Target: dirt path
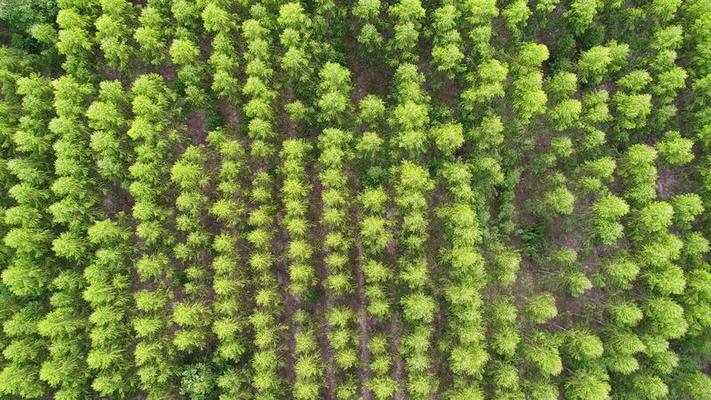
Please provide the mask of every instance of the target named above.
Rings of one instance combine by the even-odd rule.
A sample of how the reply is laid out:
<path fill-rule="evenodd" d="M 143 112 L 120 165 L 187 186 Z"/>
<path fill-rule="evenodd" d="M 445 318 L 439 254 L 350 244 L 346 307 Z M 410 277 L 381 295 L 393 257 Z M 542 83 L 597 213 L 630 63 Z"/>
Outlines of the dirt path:
<path fill-rule="evenodd" d="M 368 340 L 370 328 L 372 322 L 367 313 L 367 300 L 365 294 L 365 279 L 360 260 L 362 259 L 364 254 L 363 249 L 358 239 L 356 246 L 357 258 L 355 265 L 356 288 L 357 302 L 358 327 L 359 365 L 358 378 L 360 382 L 360 398 L 363 400 L 371 400 L 373 393 L 366 387 L 369 377 L 369 368 L 370 356 L 368 348 Z"/>
<path fill-rule="evenodd" d="M 401 330 L 399 313 L 394 312 L 388 328 L 388 335 L 391 340 L 391 347 L 390 351 L 393 358 L 393 378 L 397 383 L 399 387 L 394 396 L 394 400 L 405 400 L 406 398 L 404 375 L 405 374 L 404 367 L 404 361 L 400 353 Z"/>

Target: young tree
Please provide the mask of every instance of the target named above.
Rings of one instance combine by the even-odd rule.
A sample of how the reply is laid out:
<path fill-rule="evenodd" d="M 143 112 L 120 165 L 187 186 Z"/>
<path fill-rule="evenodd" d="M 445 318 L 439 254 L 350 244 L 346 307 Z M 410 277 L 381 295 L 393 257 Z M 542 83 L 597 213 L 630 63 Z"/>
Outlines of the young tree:
<path fill-rule="evenodd" d="M 415 49 L 419 40 L 419 31 L 422 25 L 421 21 L 425 16 L 426 11 L 422 6 L 420 0 L 401 0 L 389 7 L 387 11 L 389 15 L 394 21 L 394 34 L 391 40 L 388 42 L 393 61 L 397 65 L 404 62 L 412 62 L 416 61 L 418 57 Z"/>
<path fill-rule="evenodd" d="M 135 80 L 131 89 L 133 96 L 132 107 L 135 117 L 127 134 L 137 145 L 136 159 L 129 169 L 132 180 L 130 191 L 134 197 L 133 216 L 137 221 L 136 234 L 142 241 L 141 246 L 144 252 L 137 262 L 138 276 L 143 288 L 133 295 L 139 312 L 132 321 L 138 340 L 134 353 L 135 363 L 142 388 L 149 392 L 149 398 L 157 398 L 174 395 L 173 380 L 177 371 L 172 367 L 174 350 L 172 344 L 162 340 L 171 324 L 166 312 L 169 308 L 170 292 L 169 279 L 173 273 L 173 267 L 167 255 L 176 240 L 170 222 L 173 212 L 168 195 L 169 186 L 162 182 L 169 182 L 172 149 L 176 141 L 175 134 L 169 130 L 170 107 L 173 95 L 164 84 L 163 78 L 155 74 L 145 74 Z"/>
<path fill-rule="evenodd" d="M 367 53 L 372 53 L 381 48 L 384 40 L 380 31 L 380 21 L 379 17 L 382 4 L 380 0 L 360 0 L 353 5 L 352 14 L 362 22 L 357 39 L 359 43 L 363 46 Z"/>
<path fill-rule="evenodd" d="M 96 32 L 96 38 L 103 53 L 105 58 L 111 67 L 124 71 L 128 66 L 129 61 L 134 54 L 134 49 L 127 39 L 131 37 L 131 27 L 135 22 L 136 18 L 135 14 L 136 10 L 133 4 L 126 0 L 100 0 L 102 14 L 95 20 Z"/>
<path fill-rule="evenodd" d="M 513 97 L 513 105 L 518 114 L 519 121 L 525 125 L 529 123 L 532 118 L 545 112 L 548 98 L 542 88 L 543 80 L 543 76 L 539 69 L 542 63 L 547 60 L 549 56 L 549 52 L 546 46 L 542 44 L 532 43 L 525 43 L 519 49 L 513 85 L 514 90 Z"/>
<path fill-rule="evenodd" d="M 665 162 L 671 165 L 686 165 L 694 159 L 694 154 L 692 150 L 693 144 L 692 140 L 682 137 L 678 131 L 669 131 L 664 134 L 664 140 L 660 141 L 655 144 L 655 148 L 661 159 Z"/>
<path fill-rule="evenodd" d="M 611 194 L 607 194 L 595 202 L 593 206 L 594 217 L 593 221 L 597 236 L 604 245 L 611 245 L 623 236 L 624 226 L 618 221 L 623 217 L 629 213 L 629 206 L 623 199 Z"/>
<path fill-rule="evenodd" d="M 596 399 L 603 400 L 610 399 L 610 392 L 611 388 L 608 382 L 607 374 L 601 371 L 589 370 L 582 369 L 575 372 L 575 374 L 568 378 L 564 384 L 566 396 L 572 400 L 591 400 Z"/>
<path fill-rule="evenodd" d="M 656 190 L 655 185 L 657 176 L 657 172 L 654 163 L 657 157 L 656 151 L 649 146 L 642 144 L 634 144 L 624 154 L 620 167 L 620 174 L 626 189 L 625 197 L 635 204 L 643 204 L 647 203 L 656 197 Z"/>
<path fill-rule="evenodd" d="M 573 0 L 569 9 L 564 15 L 572 29 L 577 35 L 582 35 L 592 25 L 593 21 L 597 14 L 598 10 L 602 5 L 596 0 Z"/>
<path fill-rule="evenodd" d="M 4 216 L 8 229 L 2 240 L 10 256 L 2 272 L 2 284 L 19 302 L 11 316 L 3 322 L 4 339 L 3 364 L 0 373 L 0 393 L 9 397 L 41 398 L 47 395 L 48 387 L 40 378 L 41 365 L 46 356 L 48 341 L 40 336 L 37 325 L 48 310 L 42 299 L 49 293 L 50 280 L 57 270 L 55 259 L 50 250 L 54 236 L 51 230 L 51 216 L 47 209 L 54 199 L 49 187 L 53 178 L 53 158 L 51 147 L 56 135 L 47 127 L 52 116 L 52 87 L 47 79 L 34 74 L 16 80 L 16 93 L 22 97 L 21 110 L 17 128 L 11 136 L 15 154 L 7 162 L 7 171 L 16 178 L 16 182 L 8 191 L 8 196 L 15 204 L 7 210 Z"/>

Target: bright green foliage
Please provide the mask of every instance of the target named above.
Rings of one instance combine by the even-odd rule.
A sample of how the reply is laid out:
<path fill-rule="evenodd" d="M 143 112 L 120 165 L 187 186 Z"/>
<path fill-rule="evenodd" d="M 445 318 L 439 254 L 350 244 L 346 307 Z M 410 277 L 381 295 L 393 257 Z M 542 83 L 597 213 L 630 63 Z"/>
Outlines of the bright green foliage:
<path fill-rule="evenodd" d="M 602 6 L 601 2 L 597 0 L 575 0 L 571 3 L 570 8 L 565 14 L 565 16 L 572 28 L 573 32 L 579 35 L 584 33 L 591 25 L 598 11 L 598 8 Z"/>
<path fill-rule="evenodd" d="M 89 378 L 84 349 L 90 340 L 85 336 L 87 315 L 84 311 L 82 293 L 84 286 L 82 272 L 88 265 L 89 252 L 84 239 L 88 228 L 97 216 L 96 208 L 99 202 L 98 194 L 91 179 L 92 171 L 89 156 L 89 132 L 81 111 L 88 105 L 88 97 L 94 93 L 91 85 L 81 83 L 71 75 L 66 75 L 53 82 L 55 92 L 54 104 L 57 117 L 50 121 L 49 127 L 58 138 L 54 145 L 56 179 L 51 188 L 58 200 L 48 207 L 54 223 L 64 228 L 52 244 L 52 250 L 57 256 L 69 261 L 52 282 L 53 293 L 50 299 L 50 310 L 38 325 L 38 332 L 50 340 L 49 356 L 42 366 L 39 377 L 54 387 L 58 398 L 72 398 L 86 396 L 89 391 Z"/>
<path fill-rule="evenodd" d="M 673 219 L 676 226 L 688 228 L 693 223 L 697 216 L 701 214 L 704 210 L 704 207 L 701 199 L 696 193 L 687 193 L 685 194 L 680 194 L 673 197 L 670 202 L 673 208 Z"/>
<path fill-rule="evenodd" d="M 566 354 L 573 359 L 583 361 L 595 359 L 601 357 L 604 351 L 603 344 L 599 338 L 589 332 L 582 330 L 568 330 L 564 336 L 564 346 Z"/>
<path fill-rule="evenodd" d="M 195 44 L 187 40 L 183 39 L 175 39 L 170 47 L 170 55 L 173 62 L 177 64 L 189 64 L 195 62 L 199 54 L 199 50 Z"/>
<path fill-rule="evenodd" d="M 427 103 L 429 99 L 422 89 L 424 78 L 415 65 L 409 64 L 402 64 L 395 73 L 395 79 L 397 87 L 397 105 L 388 121 L 391 127 L 397 132 L 398 138 L 397 144 L 410 156 L 424 152 L 426 145 L 427 136 L 425 130 L 429 121 L 429 107 Z"/>
<path fill-rule="evenodd" d="M 563 367 L 562 360 L 560 356 L 556 341 L 549 337 L 543 333 L 539 333 L 524 346 L 524 358 L 528 361 L 534 364 L 540 373 L 545 376 L 556 376 L 560 374 Z"/>
<path fill-rule="evenodd" d="M 176 228 L 186 234 L 186 239 L 173 247 L 173 257 L 183 263 L 187 279 L 183 287 L 184 299 L 173 307 L 173 321 L 181 328 L 174 334 L 173 342 L 178 350 L 188 352 L 203 349 L 207 346 L 208 339 L 206 335 L 211 319 L 205 298 L 208 294 L 207 266 L 202 264 L 209 253 L 211 235 L 200 221 L 207 215 L 207 196 L 203 193 L 211 178 L 205 172 L 205 151 L 203 147 L 189 146 L 171 168 L 171 180 L 179 187 L 180 193 L 175 201 L 178 213 L 176 220 Z"/>
<path fill-rule="evenodd" d="M 307 240 L 307 234 L 309 226 L 306 217 L 306 198 L 310 192 L 310 188 L 306 180 L 304 163 L 309 151 L 309 147 L 306 142 L 297 140 L 283 142 L 282 154 L 285 179 L 282 190 L 287 214 L 283 222 L 286 227 L 291 239 L 288 254 L 291 264 L 289 269 L 291 281 L 290 291 L 299 298 L 308 295 L 316 283 L 316 274 L 314 268 L 311 264 L 311 259 L 313 251 Z"/>
<path fill-rule="evenodd" d="M 139 17 L 140 26 L 134 32 L 133 37 L 139 45 L 139 54 L 144 61 L 152 64 L 157 65 L 164 61 L 167 57 L 168 38 L 170 34 L 168 22 L 169 14 L 165 7 L 162 7 L 159 2 L 152 1 L 147 7 L 143 8 Z"/>
<path fill-rule="evenodd" d="M 552 120 L 558 130 L 565 130 L 573 127 L 578 120 L 582 110 L 582 106 L 579 100 L 573 99 L 569 99 L 560 103 L 549 111 L 549 116 Z"/>
<path fill-rule="evenodd" d="M 282 364 L 277 346 L 277 334 L 280 328 L 277 319 L 281 309 L 281 301 L 276 290 L 276 277 L 274 271 L 274 256 L 271 241 L 275 234 L 274 197 L 274 179 L 262 166 L 252 176 L 249 200 L 254 206 L 246 217 L 249 228 L 246 238 L 250 247 L 249 258 L 245 260 L 250 269 L 250 275 L 255 277 L 255 293 L 256 307 L 250 308 L 248 320 L 254 333 L 253 345 L 254 355 L 246 361 L 252 369 L 248 374 L 257 397 L 266 399 L 279 398 L 284 395 L 283 381 L 278 377 L 278 371 Z M 248 51 L 244 56 L 247 63 L 247 79 L 241 91 L 250 101 L 264 104 L 263 113 L 249 113 L 248 118 L 247 135 L 251 140 L 250 155 L 256 160 L 268 161 L 276 152 L 276 134 L 273 128 L 274 113 L 272 103 L 276 95 L 269 83 L 273 73 L 268 48 L 271 42 L 269 31 L 259 19 L 248 19 L 242 23 L 242 36 L 248 45 Z M 237 254 L 231 251 L 232 257 L 226 261 L 234 260 Z M 238 386 L 224 391 L 231 394 Z M 231 357 L 237 361 L 238 353 Z M 245 369 L 241 364 L 238 369 Z"/>
<path fill-rule="evenodd" d="M 238 63 L 237 51 L 234 42 L 231 38 L 232 34 L 237 28 L 236 17 L 226 9 L 226 7 L 218 2 L 209 2 L 203 10 L 201 15 L 205 29 L 217 33 L 213 36 L 212 45 L 213 50 L 208 60 L 209 64 L 214 71 L 211 87 L 218 95 L 232 101 L 239 92 L 239 88 L 235 75 L 237 71 Z"/>
<path fill-rule="evenodd" d="M 128 127 L 127 115 L 130 107 L 130 99 L 119 81 L 102 81 L 99 88 L 98 99 L 91 103 L 86 112 L 89 127 L 93 130 L 90 140 L 91 149 L 96 153 L 96 164 L 99 174 L 107 180 L 121 182 L 127 177 L 128 160 L 130 155 L 129 144 L 124 135 Z"/>
<path fill-rule="evenodd" d="M 636 94 L 616 93 L 612 99 L 620 118 L 619 125 L 624 129 L 643 128 L 647 123 L 647 119 L 651 113 L 652 109 L 651 103 L 652 99 L 651 95 L 647 94 Z"/>
<path fill-rule="evenodd" d="M 47 80 L 36 75 L 17 79 L 17 94 L 22 96 L 22 115 L 19 119 L 17 129 L 12 137 L 16 150 L 14 158 L 7 160 L 7 170 L 18 179 L 15 185 L 8 189 L 9 197 L 15 201 L 14 206 L 8 209 L 3 228 L 5 234 L 3 241 L 6 248 L 12 250 L 12 256 L 3 264 L 2 283 L 17 299 L 25 299 L 3 323 L 4 336 L 3 363 L 0 373 L 0 393 L 10 396 L 19 396 L 27 398 L 42 398 L 48 389 L 40 379 L 40 368 L 48 343 L 39 336 L 38 324 L 46 310 L 46 305 L 34 300 L 48 293 L 50 281 L 55 270 L 53 257 L 50 252 L 52 235 L 49 229 L 51 220 L 47 209 L 52 199 L 52 193 L 49 188 L 53 173 L 51 147 L 54 134 L 47 128 L 52 111 L 52 88 Z"/>
<path fill-rule="evenodd" d="M 297 332 L 295 336 L 295 353 L 297 357 L 295 367 L 296 382 L 293 389 L 293 395 L 295 399 L 302 400 L 317 399 L 322 385 L 322 366 L 319 354 L 314 329 L 301 319 L 306 319 L 306 315 L 299 315 L 294 318 L 305 328 Z"/>
<path fill-rule="evenodd" d="M 225 227 L 220 234 L 214 238 L 212 246 L 218 255 L 213 259 L 212 266 L 215 272 L 213 279 L 213 289 L 217 298 L 213 305 L 215 312 L 215 319 L 212 329 L 219 341 L 218 356 L 226 365 L 240 360 L 245 350 L 246 344 L 242 341 L 247 322 L 236 317 L 245 315 L 241 302 L 241 290 L 245 284 L 244 279 L 245 271 L 238 268 L 239 256 L 236 250 L 237 238 L 230 228 L 236 225 L 234 216 L 240 215 L 239 210 L 242 197 L 246 194 L 233 182 L 240 177 L 244 153 L 242 146 L 235 140 L 226 135 L 224 131 L 215 131 L 210 133 L 209 140 L 213 146 L 217 146 L 222 160 L 219 188 L 222 195 L 221 201 L 226 208 L 237 212 L 224 214 L 218 213 L 218 218 L 223 217 Z M 239 390 L 240 384 L 234 385 L 225 391 Z M 224 377 L 229 377 L 231 372 L 225 372 Z M 214 205 L 211 213 L 216 214 Z"/>
<path fill-rule="evenodd" d="M 450 77 L 454 77 L 454 72 L 461 70 L 460 65 L 464 58 L 464 54 L 460 48 L 462 40 L 457 30 L 458 20 L 460 16 L 460 12 L 454 5 L 446 4 L 434 11 L 434 17 L 435 43 L 432 52 L 432 59 L 438 71 L 447 71 Z"/>
<path fill-rule="evenodd" d="M 496 59 L 492 59 L 479 65 L 477 69 L 478 76 L 471 78 L 476 79 L 476 84 L 464 91 L 461 96 L 464 103 L 462 107 L 470 112 L 474 110 L 475 105 L 480 103 L 484 104 L 496 98 L 504 95 L 504 88 L 503 83 L 508 73 L 508 67 L 504 64 Z"/>
<path fill-rule="evenodd" d="M 446 181 L 449 194 L 452 198 L 451 204 L 441 210 L 451 247 L 447 249 L 446 258 L 451 265 L 449 276 L 450 283 L 446 290 L 453 334 L 455 343 L 449 359 L 450 369 L 455 375 L 454 390 L 457 396 L 480 393 L 480 384 L 478 380 L 489 357 L 483 343 L 484 335 L 481 316 L 482 300 L 479 293 L 485 282 L 484 260 L 475 247 L 481 240 L 481 235 L 474 210 L 467 204 L 474 197 L 467 184 L 471 175 L 464 165 L 460 163 L 445 164 L 442 174 Z"/>
<path fill-rule="evenodd" d="M 690 139 L 682 138 L 678 131 L 669 131 L 664 136 L 664 140 L 657 143 L 655 147 L 659 155 L 661 160 L 671 165 L 682 165 L 687 164 L 693 160 L 694 156 L 692 149 L 693 143 Z"/>
<path fill-rule="evenodd" d="M 578 70 L 580 77 L 581 83 L 599 84 L 607 72 L 615 72 L 623 66 L 629 52 L 629 46 L 625 44 L 619 44 L 615 42 L 611 42 L 606 46 L 595 46 L 582 53 L 578 61 Z"/>
<path fill-rule="evenodd" d="M 0 399 L 280 400 L 284 399 L 543 400 L 709 400 L 711 385 L 707 367 L 711 337 L 710 209 L 711 185 L 711 4 L 706 0 L 569 0 L 356 1 L 96 0 L 8 0 L 0 5 L 0 328 Z"/>
<path fill-rule="evenodd" d="M 514 108 L 518 114 L 518 118 L 523 125 L 528 124 L 533 117 L 544 113 L 546 110 L 547 96 L 542 87 L 543 81 L 543 76 L 539 69 L 542 63 L 549 58 L 549 52 L 546 46 L 542 44 L 531 43 L 527 43 L 521 46 L 517 59 L 518 63 L 516 67 L 517 72 L 513 84 L 514 89 L 513 100 Z"/>
<path fill-rule="evenodd" d="M 290 79 L 296 81 L 302 81 L 308 78 L 312 70 L 309 58 L 310 34 L 311 24 L 300 3 L 288 3 L 281 6 L 279 11 L 278 24 L 284 28 L 280 36 L 280 41 L 286 49 L 281 61 L 282 67 L 287 73 Z"/>
<path fill-rule="evenodd" d="M 623 227 L 619 220 L 629 213 L 629 206 L 624 200 L 612 194 L 608 194 L 598 200 L 593 206 L 595 228 L 597 236 L 603 244 L 610 245 L 623 236 Z"/>
<path fill-rule="evenodd" d="M 516 35 L 520 35 L 521 33 L 520 29 L 524 28 L 529 17 L 530 17 L 531 13 L 526 0 L 515 0 L 509 4 L 506 8 L 504 8 L 501 14 L 504 19 L 505 19 L 507 27 Z"/>
<path fill-rule="evenodd" d="M 611 388 L 607 380 L 606 374 L 596 371 L 580 370 L 566 380 L 564 384 L 566 396 L 573 400 L 590 400 L 597 399 L 601 400 L 610 399 L 609 393 Z"/>
<path fill-rule="evenodd" d="M 546 193 L 545 198 L 545 203 L 546 210 L 551 214 L 559 214 L 568 215 L 572 213 L 574 208 L 575 198 L 573 194 L 565 187 L 561 186 L 554 189 Z"/>
<path fill-rule="evenodd" d="M 57 11 L 56 2 L 43 0 L 15 0 L 4 2 L 0 8 L 0 18 L 11 28 L 11 33 L 18 35 L 25 35 L 33 25 L 43 23 L 54 21 Z M 19 41 L 19 37 L 14 39 Z"/>
<path fill-rule="evenodd" d="M 132 3 L 126 0 L 100 0 L 102 13 L 96 20 L 95 24 L 97 32 L 96 37 L 103 52 L 106 59 L 113 68 L 117 68 L 123 70 L 127 68 L 129 60 L 134 54 L 134 50 L 128 40 L 131 35 L 131 31 L 130 26 L 135 22 L 136 14 Z"/>
<path fill-rule="evenodd" d="M 526 313 L 533 322 L 541 324 L 546 322 L 557 315 L 558 311 L 556 307 L 555 299 L 550 293 L 543 293 L 527 299 Z"/>
<path fill-rule="evenodd" d="M 382 5 L 380 0 L 360 0 L 353 5 L 352 14 L 359 19 L 363 21 L 357 39 L 367 52 L 371 53 L 381 48 L 383 42 L 383 38 L 379 30 L 380 21 L 379 17 Z"/>
<path fill-rule="evenodd" d="M 626 189 L 625 196 L 631 201 L 637 204 L 643 204 L 652 200 L 656 195 L 655 185 L 657 176 L 657 171 L 654 163 L 657 157 L 656 151 L 647 145 L 637 144 L 630 147 L 626 152 L 623 158 L 620 172 Z"/>
<path fill-rule="evenodd" d="M 93 312 L 88 319 L 92 323 L 91 348 L 87 356 L 87 365 L 98 371 L 92 383 L 92 388 L 103 395 L 120 397 L 129 396 L 137 387 L 132 362 L 130 357 L 131 333 L 128 321 L 131 306 L 130 285 L 130 275 L 126 266 L 128 257 L 131 253 L 131 232 L 127 229 L 124 217 L 118 221 L 106 220 L 97 221 L 87 232 L 90 243 L 98 246 L 93 263 L 84 270 L 84 276 L 88 284 L 82 295 L 85 300 L 92 306 Z"/>
<path fill-rule="evenodd" d="M 631 260 L 621 259 L 613 260 L 607 263 L 604 268 L 604 272 L 606 279 L 610 284 L 625 288 L 631 287 L 630 284 L 637 276 L 640 270 L 639 266 Z"/>
<path fill-rule="evenodd" d="M 394 19 L 394 34 L 388 46 L 395 63 L 416 61 L 417 57 L 415 49 L 419 40 L 422 20 L 425 16 L 426 12 L 419 0 L 401 0 L 389 7 L 387 11 L 390 18 Z"/>
<path fill-rule="evenodd" d="M 171 94 L 165 86 L 162 78 L 154 74 L 138 77 L 131 90 L 134 95 L 132 105 L 135 116 L 127 135 L 137 143 L 136 161 L 129 169 L 133 181 L 130 190 L 136 201 L 133 207 L 133 215 L 139 222 L 136 228 L 136 235 L 142 239 L 144 248 L 151 251 L 144 254 L 138 261 L 139 279 L 144 283 L 152 282 L 156 287 L 138 292 L 134 296 L 137 302 L 144 294 L 158 294 L 148 308 L 143 309 L 141 315 L 133 320 L 134 329 L 140 340 L 134 352 L 135 363 L 138 367 L 138 374 L 142 387 L 154 396 L 161 396 L 172 392 L 170 381 L 175 372 L 171 367 L 171 346 L 160 339 L 169 326 L 169 320 L 162 311 L 167 307 L 167 298 L 159 294 L 166 290 L 163 278 L 171 275 L 171 269 L 165 254 L 175 241 L 167 221 L 173 213 L 171 209 L 167 207 L 166 186 L 157 183 L 169 179 L 171 134 L 167 129 L 167 115 Z M 142 271 L 140 264 L 152 267 Z"/>
<path fill-rule="evenodd" d="M 354 293 L 354 279 L 350 269 L 348 254 L 351 245 L 346 239 L 349 235 L 350 228 L 346 217 L 350 202 L 349 180 L 345 172 L 352 159 L 351 147 L 354 139 L 350 133 L 333 127 L 338 127 L 343 119 L 345 110 L 350 109 L 350 102 L 348 96 L 351 90 L 350 72 L 344 66 L 328 62 L 319 73 L 321 80 L 319 87 L 321 96 L 318 102 L 322 112 L 322 120 L 333 128 L 325 128 L 319 137 L 318 145 L 321 153 L 318 159 L 319 177 L 323 186 L 321 197 L 323 205 L 321 218 L 326 231 L 324 247 L 326 253 L 324 261 L 329 275 L 324 282 L 325 287 L 336 299 L 337 303 L 328 312 L 327 319 L 330 328 L 327 335 L 329 343 L 334 352 L 335 364 L 342 375 L 342 379 L 337 388 L 338 398 L 348 399 L 354 396 L 355 386 L 353 376 L 357 361 L 356 337 L 353 327 L 355 323 L 355 312 L 346 300 L 347 295 Z M 338 107 L 333 109 L 331 99 L 336 99 Z"/>
<path fill-rule="evenodd" d="M 437 148 L 445 154 L 451 154 L 459 148 L 464 142 L 463 129 L 460 124 L 446 124 L 434 129 L 432 133 L 433 139 Z"/>
<path fill-rule="evenodd" d="M 387 338 L 382 335 L 369 337 L 368 348 L 372 357 L 370 368 L 373 372 L 374 376 L 367 384 L 369 388 L 373 392 L 374 398 L 381 400 L 388 399 L 394 394 L 397 389 L 397 384 L 390 376 L 390 372 L 392 365 L 388 354 Z"/>

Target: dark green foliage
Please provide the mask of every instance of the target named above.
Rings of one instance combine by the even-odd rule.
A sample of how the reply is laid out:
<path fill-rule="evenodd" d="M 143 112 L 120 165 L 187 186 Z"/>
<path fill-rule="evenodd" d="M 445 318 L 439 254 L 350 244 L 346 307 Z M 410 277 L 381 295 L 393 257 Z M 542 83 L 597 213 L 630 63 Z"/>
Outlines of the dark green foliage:
<path fill-rule="evenodd" d="M 17 47 L 25 49 L 31 49 L 35 46 L 30 37 L 36 37 L 35 33 L 31 31 L 35 25 L 54 22 L 58 9 L 56 0 L 8 0 L 0 4 L 0 19 L 3 23 L 3 36 L 5 36 L 3 42 L 6 43 L 9 35 L 9 40 L 13 47 Z"/>
<path fill-rule="evenodd" d="M 198 363 L 199 364 L 186 365 L 183 369 L 181 373 L 180 393 L 188 398 L 192 400 L 204 400 L 210 398 L 215 389 L 215 378 L 214 374 L 210 369 L 209 365 L 202 363 Z"/>

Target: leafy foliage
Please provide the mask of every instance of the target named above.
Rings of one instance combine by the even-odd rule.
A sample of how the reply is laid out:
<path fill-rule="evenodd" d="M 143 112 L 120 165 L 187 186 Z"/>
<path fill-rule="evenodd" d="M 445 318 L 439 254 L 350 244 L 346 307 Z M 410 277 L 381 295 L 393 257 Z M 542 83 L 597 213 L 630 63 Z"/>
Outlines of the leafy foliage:
<path fill-rule="evenodd" d="M 15 0 L 0 3 L 0 191 L 0 399 L 338 399 L 589 400 L 710 399 L 711 286 L 709 214 L 711 195 L 711 6 L 707 0 L 628 2 L 617 0 L 481 0 L 316 1 L 63 0 L 58 2 Z"/>

